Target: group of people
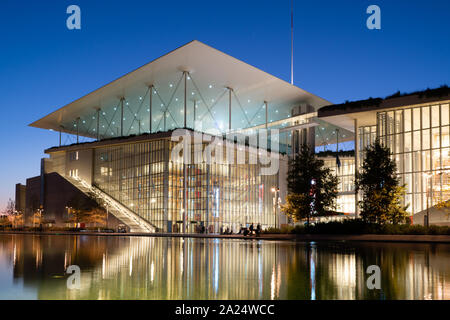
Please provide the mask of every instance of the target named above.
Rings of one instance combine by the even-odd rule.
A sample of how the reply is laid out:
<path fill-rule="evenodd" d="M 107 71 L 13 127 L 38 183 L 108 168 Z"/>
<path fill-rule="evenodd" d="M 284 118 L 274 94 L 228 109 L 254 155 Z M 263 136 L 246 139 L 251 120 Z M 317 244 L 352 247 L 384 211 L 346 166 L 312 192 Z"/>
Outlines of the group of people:
<path fill-rule="evenodd" d="M 257 235 L 257 236 L 262 232 L 262 228 L 260 224 L 258 223 L 255 229 L 253 222 L 249 227 L 243 227 L 241 223 L 239 231 L 237 234 L 243 234 L 244 236 L 248 236 Z M 228 225 L 224 230 L 222 226 L 220 229 L 220 234 L 225 235 L 229 235 L 233 234 L 233 231 Z"/>
<path fill-rule="evenodd" d="M 243 234 L 245 236 L 250 236 L 254 235 L 259 236 L 262 230 L 261 225 L 258 223 L 257 227 L 255 228 L 253 223 L 252 223 L 249 228 L 245 228 L 241 226 L 241 228 L 239 232 L 239 234 Z"/>

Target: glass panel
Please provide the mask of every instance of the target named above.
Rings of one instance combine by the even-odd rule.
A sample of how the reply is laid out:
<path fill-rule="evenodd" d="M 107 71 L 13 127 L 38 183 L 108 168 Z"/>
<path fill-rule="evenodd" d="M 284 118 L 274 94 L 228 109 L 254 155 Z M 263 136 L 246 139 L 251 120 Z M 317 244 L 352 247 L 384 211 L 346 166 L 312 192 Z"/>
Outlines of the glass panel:
<path fill-rule="evenodd" d="M 404 152 L 412 151 L 411 150 L 411 133 L 409 132 L 404 134 Z"/>
<path fill-rule="evenodd" d="M 415 213 L 419 211 L 421 211 L 421 194 L 414 194 L 414 205 L 413 212 Z"/>
<path fill-rule="evenodd" d="M 405 179 L 406 191 L 407 193 L 411 193 L 412 191 L 412 174 L 405 174 Z"/>
<path fill-rule="evenodd" d="M 414 108 L 413 111 L 413 130 L 417 130 L 420 129 L 421 118 L 420 117 L 420 108 Z"/>
<path fill-rule="evenodd" d="M 450 170 L 447 170 L 443 172 L 442 177 L 442 199 L 445 200 L 450 199 Z"/>
<path fill-rule="evenodd" d="M 431 117 L 432 127 L 436 127 L 439 126 L 439 106 L 437 105 L 431 107 Z"/>
<path fill-rule="evenodd" d="M 404 111 L 404 127 L 405 131 L 411 131 L 411 123 L 412 119 L 411 118 L 411 109 L 407 109 L 405 110 Z"/>
<path fill-rule="evenodd" d="M 395 123 L 396 129 L 395 127 L 396 133 L 404 132 L 403 131 L 403 111 L 401 110 L 395 112 Z"/>
<path fill-rule="evenodd" d="M 412 170 L 412 158 L 411 153 L 406 153 L 404 154 L 405 164 L 405 172 L 411 172 Z"/>
<path fill-rule="evenodd" d="M 450 169 L 450 148 L 444 148 L 446 149 L 442 149 L 442 169 Z"/>
<path fill-rule="evenodd" d="M 447 126 L 445 126 L 441 128 L 441 139 L 442 147 L 448 147 L 450 146 L 449 127 Z"/>
<path fill-rule="evenodd" d="M 430 107 L 423 107 L 422 110 L 422 128 L 429 128 L 430 126 Z"/>
<path fill-rule="evenodd" d="M 401 134 L 396 134 L 395 137 L 396 137 L 395 144 L 395 153 L 399 153 L 403 152 L 403 135 Z"/>
<path fill-rule="evenodd" d="M 421 171 L 421 158 L 422 158 L 420 150 L 412 153 L 413 157 L 413 171 L 417 172 L 420 171 Z"/>
<path fill-rule="evenodd" d="M 423 151 L 422 153 L 422 157 L 423 171 L 429 171 L 431 167 L 430 165 L 431 163 L 431 153 L 428 149 L 428 151 Z"/>
<path fill-rule="evenodd" d="M 412 201 L 411 194 L 407 194 L 405 197 L 405 205 L 408 205 L 407 210 L 410 214 L 412 211 Z"/>
<path fill-rule="evenodd" d="M 420 131 L 414 131 L 413 134 L 413 150 L 416 151 L 421 149 L 421 140 Z"/>
<path fill-rule="evenodd" d="M 443 104 L 445 105 L 441 105 L 441 125 L 449 125 L 449 104 Z"/>
<path fill-rule="evenodd" d="M 439 128 L 433 128 L 432 131 L 432 148 L 439 148 L 440 146 L 440 135 Z"/>
<path fill-rule="evenodd" d="M 399 154 L 395 156 L 395 159 L 398 173 L 399 172 L 403 172 L 403 155 L 401 154 Z"/>
<path fill-rule="evenodd" d="M 387 134 L 393 134 L 394 132 L 394 113 L 395 112 L 391 111 L 387 113 L 387 120 L 388 130 Z"/>
<path fill-rule="evenodd" d="M 440 163 L 440 151 L 438 150 L 433 150 L 431 154 L 432 158 L 432 169 L 435 170 L 439 170 L 441 166 Z"/>
<path fill-rule="evenodd" d="M 422 150 L 425 150 L 430 149 L 430 129 L 427 129 L 422 131 Z"/>

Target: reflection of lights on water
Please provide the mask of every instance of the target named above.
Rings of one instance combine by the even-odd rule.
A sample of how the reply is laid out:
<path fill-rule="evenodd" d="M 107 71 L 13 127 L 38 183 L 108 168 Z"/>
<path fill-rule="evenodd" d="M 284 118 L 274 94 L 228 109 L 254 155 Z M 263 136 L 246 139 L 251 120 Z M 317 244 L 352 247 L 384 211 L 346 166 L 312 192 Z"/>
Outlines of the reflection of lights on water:
<path fill-rule="evenodd" d="M 133 258 L 132 255 L 129 261 L 129 274 L 131 277 L 132 273 L 133 267 L 133 262 L 132 264 L 133 260 Z"/>
<path fill-rule="evenodd" d="M 310 269 L 311 293 L 311 300 L 316 300 L 316 261 L 315 263 L 316 250 L 315 243 L 311 241 L 310 265 Z"/>
<path fill-rule="evenodd" d="M 275 266 L 273 266 L 273 268 L 271 276 L 271 300 L 274 300 L 275 298 Z"/>
<path fill-rule="evenodd" d="M 102 267 L 102 276 L 103 280 L 105 278 L 106 268 L 106 254 L 103 254 Z"/>
<path fill-rule="evenodd" d="M 154 280 L 154 264 L 152 260 L 150 271 L 150 277 L 152 283 Z"/>
<path fill-rule="evenodd" d="M 64 254 L 64 270 L 68 269 L 67 268 L 67 264 L 68 266 L 67 261 L 67 251 L 65 251 Z"/>
<path fill-rule="evenodd" d="M 13 257 L 13 264 L 15 267 L 16 263 L 16 245 L 14 242 Z"/>
<path fill-rule="evenodd" d="M 262 271 L 262 258 L 261 249 L 259 246 L 258 251 L 258 275 L 259 289 L 259 293 L 260 297 L 262 295 L 263 287 L 263 281 L 262 276 L 263 278 Z"/>
<path fill-rule="evenodd" d="M 355 254 L 336 254 L 338 255 L 333 255 L 330 263 L 329 268 L 332 272 L 330 272 L 330 276 L 336 287 L 340 289 L 338 294 L 341 299 L 355 299 L 356 277 L 356 258 Z"/>
<path fill-rule="evenodd" d="M 218 280 L 219 282 L 219 265 L 218 267 L 219 259 L 219 252 L 218 241 L 217 243 L 216 241 L 214 251 L 215 249 L 213 263 L 213 267 L 214 281 L 213 285 L 215 293 L 217 293 L 219 285 Z"/>

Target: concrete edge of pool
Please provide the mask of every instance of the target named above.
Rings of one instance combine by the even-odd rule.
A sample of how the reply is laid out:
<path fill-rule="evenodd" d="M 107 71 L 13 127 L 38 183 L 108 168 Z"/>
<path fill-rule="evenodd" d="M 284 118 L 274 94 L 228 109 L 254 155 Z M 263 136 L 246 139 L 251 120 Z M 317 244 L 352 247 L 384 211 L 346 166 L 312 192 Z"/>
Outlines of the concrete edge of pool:
<path fill-rule="evenodd" d="M 132 236 L 158 237 L 191 238 L 235 239 L 256 240 L 279 240 L 302 241 L 358 241 L 381 242 L 387 242 L 434 243 L 450 243 L 450 235 L 382 235 L 372 234 L 350 235 L 332 235 L 322 234 L 318 235 L 314 234 L 301 235 L 289 234 L 263 234 L 259 236 L 228 235 L 200 234 L 192 234 L 154 233 L 111 233 L 89 232 L 65 232 L 61 231 L 49 232 L 15 231 L 0 231 L 0 235 L 5 234 L 18 234 L 41 235 L 49 235 L 53 236 L 64 235 L 87 236 Z"/>

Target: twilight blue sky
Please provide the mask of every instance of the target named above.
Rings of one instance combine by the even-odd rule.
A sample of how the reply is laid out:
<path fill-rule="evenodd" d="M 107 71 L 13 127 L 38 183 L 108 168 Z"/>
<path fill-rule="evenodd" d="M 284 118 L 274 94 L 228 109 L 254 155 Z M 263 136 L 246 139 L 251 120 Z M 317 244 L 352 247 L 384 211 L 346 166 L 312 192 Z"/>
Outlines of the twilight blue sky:
<path fill-rule="evenodd" d="M 145 1 L 53 0 L 29 1 L 1 0 L 0 5 L 0 108 L 3 122 L 0 127 L 0 209 L 4 208 L 9 197 L 14 198 L 14 185 L 38 174 L 43 150 L 58 143 L 58 134 L 28 127 L 28 124 L 171 50 L 195 39 L 199 40 L 272 74 L 288 81 L 290 76 L 290 0 L 166 1 Z M 327 0 L 305 1 L 295 0 L 295 85 L 336 103 L 351 100 L 388 95 L 398 90 L 411 91 L 450 83 L 450 0 L 341 0 Z M 66 27 L 66 8 L 72 4 L 80 5 L 82 13 L 82 31 L 69 31 Z M 371 3 L 381 7 L 382 30 L 367 30 L 366 25 L 366 9 Z"/>

